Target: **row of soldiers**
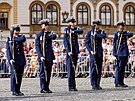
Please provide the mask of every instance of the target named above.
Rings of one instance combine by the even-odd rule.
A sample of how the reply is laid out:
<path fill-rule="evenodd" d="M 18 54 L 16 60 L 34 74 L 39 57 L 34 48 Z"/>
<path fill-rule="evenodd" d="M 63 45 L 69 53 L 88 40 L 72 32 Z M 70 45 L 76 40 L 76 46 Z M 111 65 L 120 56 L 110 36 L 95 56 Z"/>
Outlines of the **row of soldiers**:
<path fill-rule="evenodd" d="M 41 26 L 41 30 L 40 32 L 36 34 L 35 43 L 36 49 L 38 56 L 38 60 L 40 68 L 40 93 L 52 93 L 52 92 L 49 87 L 51 74 L 52 67 L 55 57 L 53 53 L 52 44 L 52 40 L 56 39 L 57 35 L 49 30 L 49 21 L 48 19 L 44 19 L 39 22 Z M 6 49 L 7 58 L 9 62 L 11 70 L 11 89 L 12 95 L 19 96 L 25 95 L 20 91 L 20 90 L 22 79 L 24 68 L 26 62 L 24 54 L 23 44 L 26 40 L 25 36 L 20 34 L 20 26 L 18 25 L 13 25 L 11 31 L 10 37 L 7 38 Z M 102 38 L 106 38 L 106 34 L 104 30 L 101 30 L 101 21 L 102 20 L 98 19 L 93 21 L 93 28 L 86 33 L 86 47 L 89 53 L 90 59 L 90 79 L 91 85 L 93 90 L 101 90 L 102 88 L 100 85 L 102 66 L 103 59 Z M 66 52 L 66 67 L 68 71 L 68 85 L 69 91 L 78 91 L 76 87 L 75 76 L 75 69 L 77 65 L 78 56 L 79 52 L 78 37 L 78 35 L 83 33 L 82 29 L 78 27 L 76 27 L 76 20 L 72 17 L 71 17 L 66 20 L 68 24 L 64 31 L 64 44 Z M 122 20 L 117 23 L 118 31 L 114 34 L 113 49 L 113 54 L 116 58 L 117 59 L 117 63 L 115 79 L 115 87 L 128 87 L 124 82 L 124 77 L 125 67 L 127 63 L 129 54 L 129 52 L 127 44 L 127 39 L 133 36 L 133 35 L 134 34 L 124 30 L 125 24 Z"/>

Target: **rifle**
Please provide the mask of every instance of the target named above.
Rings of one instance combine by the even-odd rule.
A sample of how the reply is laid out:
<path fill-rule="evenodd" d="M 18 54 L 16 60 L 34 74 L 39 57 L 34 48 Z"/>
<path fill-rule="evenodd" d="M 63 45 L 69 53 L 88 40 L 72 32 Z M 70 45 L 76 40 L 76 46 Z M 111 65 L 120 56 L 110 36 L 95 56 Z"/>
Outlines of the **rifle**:
<path fill-rule="evenodd" d="M 120 34 L 118 38 L 116 49 L 117 49 L 116 56 L 119 56 L 118 55 L 118 54 L 121 42 L 122 38 L 123 34 L 122 36 L 123 31 L 122 31 L 118 34 Z M 118 58 L 116 57 L 116 60 L 118 64 Z M 120 67 L 118 71 L 122 70 L 121 69 Z"/>
<path fill-rule="evenodd" d="M 14 32 L 13 28 L 11 31 L 10 29 L 10 49 L 12 56 L 13 60 L 14 58 L 14 35 L 12 34 L 14 34 L 13 30 Z M 17 75 L 16 69 L 15 68 L 14 63 L 11 64 L 12 66 L 15 78 L 16 84 L 18 84 Z"/>
<path fill-rule="evenodd" d="M 44 31 L 46 30 L 44 29 L 43 28 L 41 32 L 43 33 L 42 36 L 43 34 L 42 39 L 42 48 L 43 56 L 45 59 L 45 43 L 46 37 L 45 39 L 46 33 Z M 45 81 L 47 81 L 47 72 L 45 64 L 45 60 L 42 62 L 43 64 L 45 76 Z"/>
<path fill-rule="evenodd" d="M 93 52 L 94 53 L 93 56 L 94 62 L 94 66 L 96 70 L 96 71 L 98 75 L 97 61 L 96 63 L 95 54 L 96 52 L 95 47 L 95 43 L 96 45 L 95 40 L 95 26 L 97 25 L 94 25 L 93 28 L 93 36 L 91 35 L 92 44 Z"/>
<path fill-rule="evenodd" d="M 70 49 L 70 53 L 71 51 L 72 55 L 70 55 L 71 62 L 74 69 L 75 69 L 75 66 L 73 60 L 73 53 L 72 46 L 73 48 L 72 43 L 72 35 L 71 37 L 72 32 L 70 26 L 69 28 L 69 39 Z"/>
<path fill-rule="evenodd" d="M 118 53 L 120 46 L 122 38 L 123 34 L 122 36 L 123 31 L 122 31 L 118 34 L 120 34 L 118 38 L 116 49 L 117 49 L 116 55 L 118 56 Z"/>

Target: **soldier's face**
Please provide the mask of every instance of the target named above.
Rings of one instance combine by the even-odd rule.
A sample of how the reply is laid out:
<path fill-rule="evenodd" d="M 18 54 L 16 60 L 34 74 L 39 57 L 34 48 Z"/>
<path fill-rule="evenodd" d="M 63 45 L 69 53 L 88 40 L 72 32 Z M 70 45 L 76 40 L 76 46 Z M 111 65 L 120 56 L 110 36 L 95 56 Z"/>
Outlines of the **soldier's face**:
<path fill-rule="evenodd" d="M 94 27 L 98 30 L 101 26 L 102 25 L 97 25 Z"/>
<path fill-rule="evenodd" d="M 47 25 L 45 25 L 45 29 L 48 30 L 49 28 L 49 26 Z"/>
<path fill-rule="evenodd" d="M 44 28 L 45 28 L 45 24 L 42 24 L 41 27 Z"/>
<path fill-rule="evenodd" d="M 121 30 L 124 30 L 124 26 L 120 25 L 117 27 Z"/>
<path fill-rule="evenodd" d="M 14 34 L 19 34 L 20 32 L 21 31 L 14 30 Z"/>
<path fill-rule="evenodd" d="M 74 22 L 69 22 L 69 25 L 74 26 L 76 25 L 76 22 L 72 23 Z"/>
<path fill-rule="evenodd" d="M 42 26 L 42 29 L 48 30 L 49 26 L 44 24 L 42 24 L 41 28 Z"/>

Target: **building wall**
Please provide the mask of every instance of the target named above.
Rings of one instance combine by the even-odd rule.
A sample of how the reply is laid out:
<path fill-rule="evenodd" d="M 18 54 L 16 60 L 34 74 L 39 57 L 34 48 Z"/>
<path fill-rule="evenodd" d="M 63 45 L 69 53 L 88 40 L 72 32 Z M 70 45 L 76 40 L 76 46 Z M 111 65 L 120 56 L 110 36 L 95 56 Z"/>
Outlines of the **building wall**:
<path fill-rule="evenodd" d="M 123 17 L 124 13 L 123 10 L 124 6 L 128 3 L 132 3 L 135 7 L 135 0 L 119 0 L 119 19 L 124 20 L 124 15 Z"/>
<path fill-rule="evenodd" d="M 84 34 L 85 36 L 85 32 L 89 30 L 91 27 L 92 21 L 96 18 L 100 18 L 100 9 L 101 5 L 105 4 L 105 3 L 110 5 L 112 8 L 112 20 L 111 18 L 112 25 L 110 26 L 103 26 L 102 28 L 106 31 L 108 35 L 111 35 L 117 30 L 116 25 L 117 21 L 120 20 L 124 20 L 124 13 L 123 9 L 127 3 L 132 3 L 132 5 L 135 5 L 135 0 L 17 0 L 17 17 L 17 23 L 21 24 L 22 25 L 22 29 L 21 33 L 27 34 L 25 35 L 28 37 L 34 37 L 36 33 L 40 30 L 40 25 L 35 25 L 31 24 L 31 14 L 30 7 L 36 2 L 37 2 L 41 3 L 44 11 L 43 16 L 45 16 L 45 7 L 49 4 L 54 3 L 58 5 L 56 6 L 60 6 L 59 13 L 59 20 L 60 20 L 58 25 L 52 25 L 50 29 L 59 34 L 59 36 L 63 36 L 62 33 L 64 33 L 64 28 L 66 25 L 66 23 L 63 23 L 63 15 L 62 17 L 63 12 L 67 12 L 68 13 L 76 18 L 77 18 L 77 12 L 76 10 L 78 5 L 82 3 L 87 4 L 89 7 L 89 12 L 88 25 L 78 25 L 84 29 Z M 4 2 L 9 4 L 11 7 L 9 14 L 10 19 L 8 23 L 8 27 L 9 29 L 11 25 L 16 23 L 14 20 L 14 6 L 13 1 L 16 1 L 16 0 L 1 0 L 0 3 L 0 4 Z M 135 29 L 134 26 L 127 26 L 126 29 L 135 33 Z M 3 31 L 6 33 L 10 30 Z"/>
<path fill-rule="evenodd" d="M 10 11 L 9 12 L 9 18 L 10 16 L 9 20 L 10 24 L 9 22 L 8 26 L 11 26 L 13 22 L 13 4 L 12 0 L 0 0 L 0 4 L 3 3 L 8 3 L 11 7 Z M 1 9 L 0 13 L 1 12 L 5 12 L 5 9 Z M 7 12 L 7 11 L 6 10 L 6 12 Z"/>

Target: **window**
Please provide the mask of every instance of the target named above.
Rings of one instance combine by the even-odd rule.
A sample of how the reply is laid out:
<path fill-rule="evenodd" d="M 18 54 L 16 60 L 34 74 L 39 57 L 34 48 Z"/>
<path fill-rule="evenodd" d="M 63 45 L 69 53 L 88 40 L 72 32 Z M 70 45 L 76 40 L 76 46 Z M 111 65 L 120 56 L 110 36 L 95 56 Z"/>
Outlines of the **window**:
<path fill-rule="evenodd" d="M 0 29 L 7 29 L 8 27 L 8 13 L 6 12 L 0 12 Z"/>
<path fill-rule="evenodd" d="M 58 15 L 57 8 L 54 4 L 50 4 L 49 6 L 48 4 L 46 11 L 46 15 L 47 19 L 51 20 L 50 21 L 50 24 L 58 24 L 58 17 L 57 19 Z"/>
<path fill-rule="evenodd" d="M 125 10 L 125 15 L 124 13 L 125 17 L 126 25 L 135 25 L 135 8 L 133 6 L 129 5 L 130 6 L 127 6 Z"/>
<path fill-rule="evenodd" d="M 100 12 L 100 17 L 102 18 L 100 18 L 102 22 L 102 25 L 111 25 L 111 8 L 107 5 L 105 5 L 101 7 Z"/>
<path fill-rule="evenodd" d="M 78 24 L 88 25 L 88 9 L 86 5 L 82 4 L 77 8 L 77 20 Z"/>
<path fill-rule="evenodd" d="M 32 22 L 31 20 L 32 24 L 38 24 L 40 20 L 44 19 L 43 18 L 43 11 L 41 6 L 42 5 L 36 4 L 32 6 L 32 11 L 31 9 L 32 15 L 31 13 L 32 17 Z"/>

